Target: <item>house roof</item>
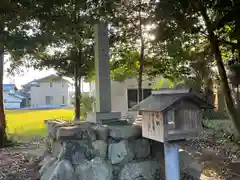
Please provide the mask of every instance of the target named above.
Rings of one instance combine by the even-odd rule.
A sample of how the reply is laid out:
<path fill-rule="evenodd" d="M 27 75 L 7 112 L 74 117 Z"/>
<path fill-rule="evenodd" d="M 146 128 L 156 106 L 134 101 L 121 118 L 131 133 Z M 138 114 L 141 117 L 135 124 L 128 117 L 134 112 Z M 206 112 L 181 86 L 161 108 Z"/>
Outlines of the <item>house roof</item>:
<path fill-rule="evenodd" d="M 16 96 L 12 94 L 6 94 L 8 95 L 4 95 L 4 103 L 7 103 L 20 102 L 18 103 L 22 102 L 22 98 Z"/>
<path fill-rule="evenodd" d="M 9 91 L 16 88 L 16 85 L 14 84 L 3 84 L 3 91 Z"/>
<path fill-rule="evenodd" d="M 23 97 L 28 98 L 30 97 L 30 93 L 25 92 L 21 91 L 18 91 L 14 93 Z"/>
<path fill-rule="evenodd" d="M 23 99 L 28 98 L 24 96 L 19 93 L 10 93 L 9 95 L 13 96 L 20 99 Z"/>
<path fill-rule="evenodd" d="M 62 79 L 68 82 L 69 81 L 60 76 L 53 74 L 51 74 L 51 75 L 43 77 L 43 78 L 36 79 L 27 83 L 28 84 L 22 85 L 23 88 L 26 87 L 34 85 L 36 85 L 36 83 L 46 80 L 53 80 Z"/>
<path fill-rule="evenodd" d="M 203 100 L 197 95 L 194 93 L 181 91 L 177 92 L 177 91 L 171 93 L 167 93 L 166 91 L 163 93 L 152 93 L 152 95 L 145 99 L 143 101 L 131 108 L 131 111 L 164 111 L 171 106 L 176 103 L 182 100 L 189 100 L 196 104 L 201 108 L 203 109 L 214 108 L 214 107 Z"/>

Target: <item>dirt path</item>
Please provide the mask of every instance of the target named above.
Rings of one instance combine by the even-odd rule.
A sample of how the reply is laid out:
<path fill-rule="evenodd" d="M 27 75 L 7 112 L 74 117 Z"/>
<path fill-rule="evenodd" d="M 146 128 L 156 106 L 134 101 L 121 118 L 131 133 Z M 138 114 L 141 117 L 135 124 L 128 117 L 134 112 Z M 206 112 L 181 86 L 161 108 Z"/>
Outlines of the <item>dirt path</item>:
<path fill-rule="evenodd" d="M 191 153 L 194 158 L 204 165 L 203 173 L 208 176 L 215 176 L 215 178 L 223 180 L 240 180 L 240 148 L 236 145 L 231 144 L 226 144 L 226 142 L 220 140 L 213 137 L 209 137 L 199 140 L 198 140 L 186 142 L 185 146 L 185 150 L 190 153 Z"/>
<path fill-rule="evenodd" d="M 23 144 L 23 145 L 15 147 L 0 149 L 0 179 L 3 180 L 38 180 L 39 178 L 38 172 L 39 168 L 38 166 L 39 160 L 29 153 L 29 151 L 33 151 L 38 152 L 36 151 L 41 149 L 37 146 L 27 144 Z"/>

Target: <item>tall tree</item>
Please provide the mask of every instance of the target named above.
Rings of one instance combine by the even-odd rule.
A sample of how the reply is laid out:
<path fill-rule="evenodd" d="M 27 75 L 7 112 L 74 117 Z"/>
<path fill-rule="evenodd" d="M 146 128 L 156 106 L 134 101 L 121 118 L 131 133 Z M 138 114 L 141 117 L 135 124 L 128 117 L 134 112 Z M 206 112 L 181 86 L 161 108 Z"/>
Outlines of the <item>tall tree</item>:
<path fill-rule="evenodd" d="M 0 77 L 0 93 L 1 91 L 0 100 L 0 147 L 3 147 L 7 139 L 6 134 L 6 121 L 4 113 L 3 94 L 3 86 L 2 88 L 3 83 L 4 57 L 4 53 L 8 52 L 11 56 L 12 60 L 17 61 L 26 54 L 32 51 L 39 46 L 39 38 L 38 34 L 35 30 L 34 26 L 35 24 L 33 20 L 33 11 L 37 8 L 36 3 L 32 3 L 29 1 L 22 0 L 16 1 L 12 1 L 4 0 L 0 2 L 0 12 L 1 10 L 0 19 L 0 72 L 1 70 Z M 31 36 L 29 34 L 31 28 Z"/>
<path fill-rule="evenodd" d="M 226 70 L 226 65 L 224 62 L 224 49 L 239 51 L 238 39 L 240 31 L 238 27 L 239 21 L 237 17 L 237 13 L 240 9 L 240 4 L 236 1 L 226 0 L 222 1 L 214 0 L 209 1 L 205 0 L 187 1 L 162 0 L 157 2 L 156 11 L 156 19 L 158 23 L 158 27 L 156 36 L 159 41 L 168 45 L 169 43 L 180 42 L 181 46 L 180 49 L 185 49 L 190 45 L 192 46 L 191 51 L 192 53 L 196 52 L 196 48 L 200 40 L 206 40 L 208 43 L 215 58 L 216 67 L 217 67 L 221 81 L 221 86 L 224 93 L 226 105 L 229 115 L 236 127 L 239 134 L 240 132 L 240 122 L 238 118 L 239 114 L 238 107 L 235 106 L 232 95 L 231 89 L 230 87 Z"/>
<path fill-rule="evenodd" d="M 148 37 L 149 33 L 147 31 L 147 27 L 150 27 L 152 25 L 150 20 L 152 13 L 152 6 L 151 1 L 133 0 L 134 1 L 129 1 L 125 4 L 116 9 L 115 13 L 112 19 L 112 25 L 116 28 L 119 35 L 119 39 L 120 43 L 117 43 L 115 49 L 116 48 L 121 57 L 117 59 L 115 58 L 117 64 L 122 65 L 118 68 L 122 68 L 127 65 L 125 64 L 126 60 L 122 60 L 127 57 L 124 54 L 128 53 L 133 59 L 128 62 L 131 67 L 134 60 L 136 65 L 133 69 L 136 69 L 137 75 L 136 74 L 138 85 L 138 102 L 142 101 L 143 97 L 142 88 L 142 84 L 144 72 L 145 63 L 146 59 L 145 58 L 148 54 L 150 44 L 149 43 L 150 38 Z M 138 57 L 132 55 L 137 52 L 138 53 Z M 124 51 L 126 52 L 121 52 Z"/>
<path fill-rule="evenodd" d="M 81 94 L 80 90 L 81 78 L 88 75 L 93 69 L 93 40 L 92 42 L 93 34 L 93 30 L 91 26 L 93 25 L 95 21 L 94 18 L 90 17 L 89 10 L 89 5 L 87 1 L 83 1 L 71 0 L 59 5 L 52 8 L 48 13 L 39 15 L 38 19 L 40 23 L 40 28 L 41 32 L 48 35 L 51 40 L 49 44 L 49 48 L 35 55 L 35 60 L 31 64 L 36 68 L 40 68 L 44 67 L 53 68 L 61 75 L 64 75 L 69 77 L 74 78 L 75 92 L 75 120 L 80 120 L 80 100 Z M 68 25 L 62 26 L 63 22 Z M 50 52 L 54 50 L 54 53 Z"/>

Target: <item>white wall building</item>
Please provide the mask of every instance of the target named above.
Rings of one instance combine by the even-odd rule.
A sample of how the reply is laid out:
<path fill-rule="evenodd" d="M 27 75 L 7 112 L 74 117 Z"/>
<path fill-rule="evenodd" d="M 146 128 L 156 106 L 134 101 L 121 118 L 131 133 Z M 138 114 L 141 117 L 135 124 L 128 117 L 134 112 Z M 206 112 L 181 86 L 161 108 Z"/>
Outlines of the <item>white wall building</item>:
<path fill-rule="evenodd" d="M 21 94 L 17 89 L 15 85 L 16 84 L 3 84 L 3 98 L 4 108 L 9 109 L 17 109 L 23 107 L 25 105 L 25 101 L 26 97 Z"/>
<path fill-rule="evenodd" d="M 3 93 L 4 104 L 4 108 L 9 109 L 16 109 L 21 108 L 22 99 L 13 95 L 7 93 Z"/>
<path fill-rule="evenodd" d="M 70 105 L 69 88 L 69 81 L 59 76 L 55 75 L 51 75 L 49 76 L 35 80 L 23 86 L 24 91 L 30 94 L 30 106 L 33 107 L 51 107 L 66 106 Z"/>
<path fill-rule="evenodd" d="M 121 113 L 123 117 L 129 115 L 131 115 L 136 116 L 136 112 L 129 112 L 129 108 L 133 107 L 137 102 L 137 94 L 138 86 L 136 77 L 131 79 L 128 79 L 122 82 L 112 81 L 111 82 L 111 95 L 112 111 L 121 112 Z M 158 87 L 158 82 L 162 79 L 161 77 L 157 77 L 152 80 L 152 81 L 145 79 L 142 84 L 143 96 L 144 98 L 148 97 L 151 93 L 151 90 Z M 90 95 L 95 97 L 95 82 L 91 82 L 90 85 Z M 93 111 L 95 111 L 95 105 L 93 105 Z M 165 87 L 164 84 L 163 87 Z"/>

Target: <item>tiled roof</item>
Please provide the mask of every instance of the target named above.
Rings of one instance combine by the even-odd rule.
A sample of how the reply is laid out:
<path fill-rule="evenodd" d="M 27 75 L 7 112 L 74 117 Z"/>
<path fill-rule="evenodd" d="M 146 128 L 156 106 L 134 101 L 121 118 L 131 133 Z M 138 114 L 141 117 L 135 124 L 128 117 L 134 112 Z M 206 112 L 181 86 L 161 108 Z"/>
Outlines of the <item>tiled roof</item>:
<path fill-rule="evenodd" d="M 213 108 L 213 106 L 209 104 L 200 98 L 200 97 L 193 93 L 183 93 L 179 94 L 154 94 L 150 96 L 138 104 L 131 108 L 132 111 L 163 111 L 165 110 L 172 105 L 177 102 L 184 99 L 187 99 L 195 103 L 201 108 L 205 109 L 206 108 Z"/>
<path fill-rule="evenodd" d="M 3 84 L 3 91 L 9 91 L 14 89 L 15 88 L 16 88 L 15 84 Z"/>
<path fill-rule="evenodd" d="M 46 79 L 63 79 L 67 81 L 69 81 L 65 79 L 60 76 L 53 74 L 50 75 L 39 79 L 36 79 L 27 83 L 28 84 L 22 85 L 23 89 L 25 86 L 26 88 L 33 85 L 37 85 L 34 83 L 37 83 Z"/>

